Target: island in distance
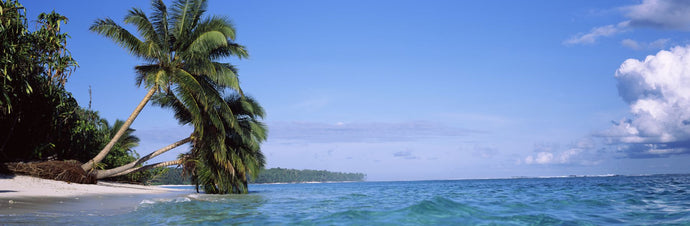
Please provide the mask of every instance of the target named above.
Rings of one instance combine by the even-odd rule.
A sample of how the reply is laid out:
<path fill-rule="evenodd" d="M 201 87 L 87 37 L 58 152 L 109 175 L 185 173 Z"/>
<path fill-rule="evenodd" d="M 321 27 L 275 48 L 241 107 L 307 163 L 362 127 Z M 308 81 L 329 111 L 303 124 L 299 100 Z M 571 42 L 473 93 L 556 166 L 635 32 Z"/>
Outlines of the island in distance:
<path fill-rule="evenodd" d="M 250 179 L 249 183 L 259 184 L 270 183 L 298 183 L 321 182 L 352 182 L 365 181 L 366 175 L 362 173 L 354 173 L 332 172 L 324 170 L 303 170 L 279 168 L 272 168 L 262 170 L 256 179 Z M 158 176 L 152 177 L 154 178 L 144 183 L 149 184 L 159 185 L 166 184 L 170 185 L 177 184 L 192 184 L 189 176 L 183 174 L 183 169 L 179 168 L 169 168 L 167 171 Z"/>

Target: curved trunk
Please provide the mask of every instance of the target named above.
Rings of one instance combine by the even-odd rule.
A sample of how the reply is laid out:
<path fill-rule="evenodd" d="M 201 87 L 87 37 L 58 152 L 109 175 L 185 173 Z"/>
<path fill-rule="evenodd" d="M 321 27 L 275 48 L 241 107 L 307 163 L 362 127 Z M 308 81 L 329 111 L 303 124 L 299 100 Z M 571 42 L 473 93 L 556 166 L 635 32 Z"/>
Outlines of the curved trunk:
<path fill-rule="evenodd" d="M 119 176 L 141 171 L 153 168 L 170 166 L 173 165 L 178 165 L 182 163 L 182 162 L 183 161 L 180 159 L 169 161 L 157 163 L 139 167 L 133 168 L 127 170 L 114 175 L 112 176 Z"/>
<path fill-rule="evenodd" d="M 89 170 L 93 169 L 95 165 L 103 160 L 108 153 L 130 126 L 141 111 L 157 90 L 156 85 L 150 89 L 144 98 L 135 109 L 119 130 L 106 146 L 98 153 L 98 155 L 81 166 L 83 170 L 88 172 Z"/>
<path fill-rule="evenodd" d="M 104 170 L 100 170 L 96 171 L 97 179 L 101 179 L 115 176 L 118 174 L 135 167 L 136 166 L 143 163 L 148 160 L 168 151 L 180 146 L 186 143 L 188 143 L 192 140 L 191 136 L 181 140 L 153 152 L 134 161 L 122 166 L 110 169 Z"/>

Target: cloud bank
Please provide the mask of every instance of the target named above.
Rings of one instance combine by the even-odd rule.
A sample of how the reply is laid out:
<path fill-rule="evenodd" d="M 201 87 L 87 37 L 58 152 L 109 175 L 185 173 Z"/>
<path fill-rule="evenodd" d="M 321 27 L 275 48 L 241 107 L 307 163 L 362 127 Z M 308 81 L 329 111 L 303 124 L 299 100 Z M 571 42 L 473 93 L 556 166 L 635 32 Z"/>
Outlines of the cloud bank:
<path fill-rule="evenodd" d="M 631 117 L 615 122 L 613 126 L 601 134 L 604 138 L 626 157 L 637 158 L 664 157 L 673 155 L 690 153 L 690 46 L 675 47 L 668 51 L 662 51 L 641 61 L 636 59 L 627 59 L 616 72 L 617 85 L 619 94 L 624 101 L 630 105 Z"/>
<path fill-rule="evenodd" d="M 660 29 L 666 29 L 690 31 L 690 1 L 684 0 L 644 0 L 641 4 L 625 7 L 622 10 L 627 13 L 625 16 L 630 19 L 630 26 L 637 27 L 648 27 Z"/>
<path fill-rule="evenodd" d="M 269 140 L 276 140 L 292 142 L 309 142 L 322 143 L 345 142 L 383 142 L 412 141 L 422 139 L 429 139 L 443 137 L 456 137 L 479 133 L 479 131 L 450 127 L 439 123 L 425 122 L 381 123 L 343 123 L 341 122 L 333 124 L 308 122 L 275 122 L 269 124 Z"/>

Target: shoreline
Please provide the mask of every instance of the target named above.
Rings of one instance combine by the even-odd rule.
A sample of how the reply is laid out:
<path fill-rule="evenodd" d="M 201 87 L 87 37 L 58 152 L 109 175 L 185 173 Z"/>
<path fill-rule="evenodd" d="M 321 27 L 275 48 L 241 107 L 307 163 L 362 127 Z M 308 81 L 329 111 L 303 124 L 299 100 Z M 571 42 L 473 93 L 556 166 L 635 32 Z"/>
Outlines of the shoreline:
<path fill-rule="evenodd" d="M 96 184 L 79 184 L 20 175 L 0 175 L 0 199 L 6 199 L 26 197 L 33 197 L 44 198 L 49 197 L 58 198 L 75 197 L 91 195 L 107 195 L 130 194 L 154 194 L 175 191 L 174 189 L 160 187 L 158 186 L 151 186 L 128 184 L 112 182 L 102 182 L 100 181 Z"/>
<path fill-rule="evenodd" d="M 40 215 L 45 214 L 55 215 L 80 213 L 88 215 L 107 215 L 125 212 L 133 210 L 143 201 L 148 199 L 167 198 L 179 196 L 188 193 L 184 190 L 154 186 L 136 185 L 111 182 L 99 182 L 95 184 L 78 184 L 20 175 L 0 175 L 0 216 L 32 214 Z"/>

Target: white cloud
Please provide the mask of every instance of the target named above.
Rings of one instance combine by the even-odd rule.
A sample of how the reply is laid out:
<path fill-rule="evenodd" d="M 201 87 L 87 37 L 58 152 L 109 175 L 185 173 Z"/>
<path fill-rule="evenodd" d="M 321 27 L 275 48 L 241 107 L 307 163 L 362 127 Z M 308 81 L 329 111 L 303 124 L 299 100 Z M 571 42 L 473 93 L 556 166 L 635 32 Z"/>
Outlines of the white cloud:
<path fill-rule="evenodd" d="M 590 44 L 595 43 L 598 38 L 611 36 L 620 33 L 624 32 L 628 30 L 629 21 L 625 21 L 619 23 L 615 25 L 609 25 L 598 27 L 593 28 L 590 32 L 576 35 L 567 40 L 564 41 L 564 44 Z"/>
<path fill-rule="evenodd" d="M 575 148 L 569 149 L 563 152 L 555 154 L 551 152 L 538 152 L 535 156 L 530 155 L 525 158 L 524 162 L 527 164 L 566 164 L 575 163 L 575 158 L 584 150 L 580 149 Z"/>
<path fill-rule="evenodd" d="M 668 29 L 690 31 L 690 1 L 684 0 L 644 0 L 641 4 L 624 7 L 623 9 L 626 13 L 626 17 L 630 19 L 630 25 L 634 27 L 649 27 L 663 29 Z"/>
<path fill-rule="evenodd" d="M 594 165 L 600 162 L 591 160 L 596 158 L 596 154 L 591 151 L 597 146 L 592 138 L 585 138 L 573 144 L 569 145 L 567 149 L 563 151 L 559 151 L 559 145 L 555 144 L 536 144 L 534 148 L 536 155 L 529 155 L 524 159 L 524 163 L 529 164 L 569 164 L 590 165 Z"/>
<path fill-rule="evenodd" d="M 664 29 L 686 31 L 690 31 L 690 1 L 684 0 L 645 0 L 638 4 L 619 8 L 627 19 L 615 25 L 609 25 L 593 28 L 590 32 L 577 35 L 563 42 L 565 44 L 590 44 L 595 43 L 598 38 L 611 36 L 640 27 L 645 27 L 657 29 Z M 620 44 L 633 49 L 643 49 L 647 48 L 654 49 L 663 48 L 669 39 L 662 39 L 649 43 L 642 43 L 629 39 L 625 39 Z"/>
<path fill-rule="evenodd" d="M 621 152 L 631 157 L 655 157 L 688 153 L 690 145 L 690 46 L 684 47 L 675 47 L 668 51 L 661 51 L 652 56 L 648 56 L 642 61 L 635 59 L 627 59 L 616 72 L 615 77 L 617 79 L 619 95 L 630 105 L 631 118 L 618 121 L 603 134 L 611 144 L 618 144 Z"/>
<path fill-rule="evenodd" d="M 644 42 L 640 42 L 630 39 L 625 39 L 621 41 L 621 45 L 622 45 L 631 49 L 637 50 L 652 49 L 663 49 L 670 40 L 671 39 L 658 39 L 652 42 L 648 43 Z"/>
<path fill-rule="evenodd" d="M 658 39 L 648 44 L 647 47 L 651 49 L 661 49 L 665 48 L 666 44 L 671 40 L 667 38 L 664 39 Z"/>
<path fill-rule="evenodd" d="M 548 152 L 539 152 L 535 158 L 535 162 L 540 164 L 544 164 L 551 163 L 553 160 L 553 154 Z"/>
<path fill-rule="evenodd" d="M 629 48 L 636 50 L 638 50 L 642 49 L 641 44 L 636 41 L 629 39 L 625 39 L 621 41 L 621 45 L 622 45 Z"/>

